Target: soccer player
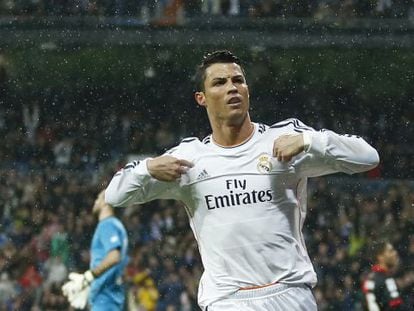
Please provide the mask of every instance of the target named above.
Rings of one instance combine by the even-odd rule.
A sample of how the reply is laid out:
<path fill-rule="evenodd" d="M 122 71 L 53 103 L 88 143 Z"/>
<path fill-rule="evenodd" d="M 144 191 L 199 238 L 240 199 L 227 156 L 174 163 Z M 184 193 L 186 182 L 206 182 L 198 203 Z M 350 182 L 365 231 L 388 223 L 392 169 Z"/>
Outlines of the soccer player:
<path fill-rule="evenodd" d="M 70 281 L 63 285 L 62 290 L 72 306 L 79 309 L 84 309 L 88 301 L 92 311 L 101 311 L 110 310 L 112 311 L 123 310 L 125 299 L 125 291 L 122 278 L 124 270 L 128 260 L 127 251 L 128 245 L 127 232 L 121 221 L 114 216 L 113 208 L 104 201 L 104 191 L 102 191 L 95 201 L 92 212 L 98 216 L 99 222 L 94 233 L 91 245 L 91 256 L 90 269 L 82 274 L 76 273 L 70 273 L 69 276 Z"/>
<path fill-rule="evenodd" d="M 381 241 L 374 243 L 370 251 L 373 257 L 374 263 L 368 276 L 364 281 L 362 288 L 365 298 L 364 300 L 365 310 L 370 311 L 405 310 L 403 306 L 403 301 L 400 296 L 396 280 L 392 276 L 399 264 L 399 256 L 393 245 L 386 241 Z"/>
<path fill-rule="evenodd" d="M 105 193 L 106 201 L 114 206 L 126 206 L 133 203 L 141 203 L 156 199 L 175 199 L 183 202 L 187 210 L 191 227 L 198 244 L 204 268 L 198 291 L 198 303 L 203 310 L 214 311 L 267 310 L 311 311 L 318 309 L 311 289 L 316 283 L 316 275 L 306 249 L 302 229 L 306 214 L 306 178 L 340 172 L 351 174 L 370 170 L 380 162 L 377 151 L 358 136 L 340 135 L 328 130 L 316 131 L 296 119 L 289 119 L 270 125 L 252 122 L 249 115 L 249 90 L 240 60 L 229 51 L 217 51 L 205 56 L 197 71 L 195 99 L 198 104 L 206 109 L 213 133 L 202 140 L 195 138 L 186 138 L 177 146 L 160 156 L 130 163 L 114 175 Z"/>

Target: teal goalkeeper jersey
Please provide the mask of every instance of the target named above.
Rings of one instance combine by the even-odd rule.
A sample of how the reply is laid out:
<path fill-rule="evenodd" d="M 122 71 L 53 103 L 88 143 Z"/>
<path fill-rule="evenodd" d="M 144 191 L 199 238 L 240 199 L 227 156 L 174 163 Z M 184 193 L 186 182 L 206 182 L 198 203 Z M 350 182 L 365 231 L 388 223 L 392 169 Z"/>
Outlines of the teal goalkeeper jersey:
<path fill-rule="evenodd" d="M 112 250 L 119 249 L 121 253 L 121 262 L 112 267 L 92 282 L 89 300 L 92 306 L 96 305 L 97 303 L 105 305 L 105 303 L 120 305 L 124 305 L 125 295 L 124 288 L 122 279 L 123 273 L 128 261 L 127 251 L 128 243 L 127 233 L 125 228 L 121 222 L 115 217 L 109 217 L 100 221 L 98 224 L 93 237 L 91 245 L 91 257 L 90 268 L 93 269 L 98 266 L 108 253 Z"/>

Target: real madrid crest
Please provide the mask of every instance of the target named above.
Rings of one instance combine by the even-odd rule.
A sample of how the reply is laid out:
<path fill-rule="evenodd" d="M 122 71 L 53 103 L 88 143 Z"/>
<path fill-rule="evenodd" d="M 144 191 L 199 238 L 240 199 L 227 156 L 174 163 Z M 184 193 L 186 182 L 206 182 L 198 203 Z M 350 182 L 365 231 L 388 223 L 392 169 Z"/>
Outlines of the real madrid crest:
<path fill-rule="evenodd" d="M 272 169 L 271 157 L 267 154 L 263 154 L 259 156 L 258 161 L 257 168 L 260 173 L 265 174 L 270 173 Z"/>

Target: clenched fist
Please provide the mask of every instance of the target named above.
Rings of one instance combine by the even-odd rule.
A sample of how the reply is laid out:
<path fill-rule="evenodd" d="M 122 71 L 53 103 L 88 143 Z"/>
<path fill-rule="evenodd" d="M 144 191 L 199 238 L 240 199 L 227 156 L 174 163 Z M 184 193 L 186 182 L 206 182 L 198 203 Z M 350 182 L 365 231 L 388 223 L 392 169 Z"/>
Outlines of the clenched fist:
<path fill-rule="evenodd" d="M 161 156 L 151 159 L 147 161 L 147 167 L 148 171 L 152 177 L 158 180 L 163 181 L 174 181 L 181 177 L 182 174 L 186 173 L 189 168 L 193 167 L 192 163 L 186 160 L 182 159 L 178 159 L 172 156 L 164 155 L 166 156 Z"/>
<path fill-rule="evenodd" d="M 279 160 L 277 161 L 287 162 L 291 160 L 295 156 L 300 153 L 304 150 L 304 143 L 303 134 L 284 134 L 279 137 L 274 141 L 273 150 L 273 156 Z"/>

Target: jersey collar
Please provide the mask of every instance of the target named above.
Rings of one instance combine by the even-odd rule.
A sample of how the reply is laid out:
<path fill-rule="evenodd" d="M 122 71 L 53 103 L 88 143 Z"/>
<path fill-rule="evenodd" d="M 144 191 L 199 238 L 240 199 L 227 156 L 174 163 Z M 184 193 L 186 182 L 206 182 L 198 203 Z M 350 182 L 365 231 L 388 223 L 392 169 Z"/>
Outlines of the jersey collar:
<path fill-rule="evenodd" d="M 250 136 L 245 140 L 239 144 L 232 146 L 223 146 L 215 142 L 211 134 L 210 135 L 211 141 L 211 145 L 218 149 L 223 150 L 236 150 L 244 146 L 248 145 L 253 141 L 253 137 L 257 134 L 258 128 L 257 124 L 253 122 L 252 123 L 254 128 Z"/>
<path fill-rule="evenodd" d="M 388 273 L 388 270 L 382 266 L 381 266 L 377 264 L 373 266 L 372 266 L 371 270 L 374 272 L 384 273 Z"/>

